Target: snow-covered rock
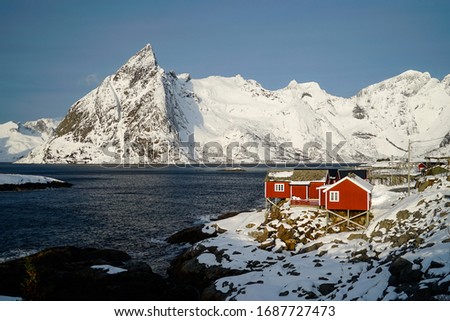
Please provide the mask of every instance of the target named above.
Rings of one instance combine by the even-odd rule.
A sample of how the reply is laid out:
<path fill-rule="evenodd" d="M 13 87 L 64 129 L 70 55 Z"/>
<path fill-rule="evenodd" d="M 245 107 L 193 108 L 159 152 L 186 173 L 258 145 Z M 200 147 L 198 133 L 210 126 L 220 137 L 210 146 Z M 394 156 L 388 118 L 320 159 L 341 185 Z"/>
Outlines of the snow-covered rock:
<path fill-rule="evenodd" d="M 59 123 L 59 120 L 51 119 L 40 119 L 35 121 L 31 121 L 24 123 L 8 122 L 0 125 L 0 162 L 13 162 L 28 154 L 30 151 L 46 142 L 53 133 Z"/>
<path fill-rule="evenodd" d="M 45 184 L 53 182 L 58 182 L 62 183 L 63 181 L 52 178 L 41 176 L 32 175 L 12 174 L 1 174 L 0 172 L 0 185 L 20 185 L 29 183 L 40 184 Z"/>
<path fill-rule="evenodd" d="M 0 191 L 17 191 L 37 189 L 53 188 L 66 187 L 71 187 L 72 184 L 56 179 L 48 177 L 42 176 L 31 175 L 13 174 L 6 174 L 0 173 Z"/>
<path fill-rule="evenodd" d="M 432 154 L 449 154 L 450 148 L 446 136 L 450 131 L 450 76 L 440 81 L 431 77 L 429 73 L 409 71 L 363 89 L 355 97 L 343 98 L 330 95 L 316 83 L 298 83 L 293 80 L 284 88 L 272 91 L 264 88 L 254 80 L 248 80 L 239 75 L 232 77 L 213 76 L 202 79 L 193 79 L 187 74 L 177 75 L 173 72 L 165 72 L 158 64 L 150 44 L 146 45 L 114 74 L 105 78 L 101 85 L 75 103 L 48 142 L 36 149 L 20 162 L 37 163 L 130 163 L 219 162 L 223 163 L 287 161 L 292 162 L 305 160 L 320 161 L 351 161 L 372 160 L 394 156 L 403 157 L 409 141 L 422 141 L 413 144 L 413 159 Z"/>

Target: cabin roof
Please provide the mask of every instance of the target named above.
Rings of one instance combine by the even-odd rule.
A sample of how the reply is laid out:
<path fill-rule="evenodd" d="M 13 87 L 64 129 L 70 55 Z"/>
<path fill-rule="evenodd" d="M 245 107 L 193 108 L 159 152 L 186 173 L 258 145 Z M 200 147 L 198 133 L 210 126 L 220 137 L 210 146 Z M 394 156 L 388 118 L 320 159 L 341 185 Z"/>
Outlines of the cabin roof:
<path fill-rule="evenodd" d="M 317 181 L 321 181 L 325 180 L 327 174 L 327 170 L 300 169 L 294 170 L 269 170 L 266 177 L 266 181 L 283 181 L 298 182 Z"/>
<path fill-rule="evenodd" d="M 350 175 L 352 176 L 347 176 L 344 178 L 333 184 L 326 186 L 326 188 L 323 188 L 323 192 L 326 192 L 346 180 L 348 180 L 363 189 L 369 193 L 371 193 L 373 188 L 373 185 L 356 175 Z"/>
<path fill-rule="evenodd" d="M 364 169 L 339 169 L 339 176 L 341 179 L 348 176 L 348 175 L 352 173 L 359 177 L 363 179 L 367 179 L 368 173 L 368 171 Z"/>

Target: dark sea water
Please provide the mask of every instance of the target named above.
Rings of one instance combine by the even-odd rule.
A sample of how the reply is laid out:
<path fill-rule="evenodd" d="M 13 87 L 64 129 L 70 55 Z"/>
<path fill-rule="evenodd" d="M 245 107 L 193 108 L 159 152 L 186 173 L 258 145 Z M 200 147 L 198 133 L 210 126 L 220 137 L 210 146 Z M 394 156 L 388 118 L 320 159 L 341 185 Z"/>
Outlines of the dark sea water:
<path fill-rule="evenodd" d="M 72 188 L 51 189 L 16 192 L 0 192 L 0 262 L 33 253 L 48 247 L 68 245 L 118 249 L 126 252 L 136 259 L 146 261 L 155 271 L 163 273 L 170 260 L 183 250 L 180 245 L 169 245 L 164 240 L 172 234 L 180 230 L 206 221 L 220 214 L 232 211 L 241 211 L 262 207 L 264 203 L 264 180 L 266 168 L 249 168 L 243 172 L 231 171 L 209 168 L 105 168 L 93 165 L 22 165 L 0 164 L 0 173 L 12 173 L 48 176 L 66 181 L 73 184 Z"/>

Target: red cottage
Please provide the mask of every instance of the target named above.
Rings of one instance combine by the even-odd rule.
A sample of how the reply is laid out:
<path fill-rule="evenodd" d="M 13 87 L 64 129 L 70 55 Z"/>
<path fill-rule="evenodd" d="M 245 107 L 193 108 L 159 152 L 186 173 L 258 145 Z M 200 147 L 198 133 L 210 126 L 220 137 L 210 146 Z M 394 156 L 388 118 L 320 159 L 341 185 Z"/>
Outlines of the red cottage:
<path fill-rule="evenodd" d="M 372 192 L 373 186 L 363 179 L 356 175 L 349 175 L 333 184 L 319 187 L 319 206 L 323 207 L 327 210 L 332 210 L 368 211 L 370 210 L 372 197 Z"/>
<path fill-rule="evenodd" d="M 319 193 L 317 188 L 325 184 L 325 178 L 327 174 L 327 170 L 314 170 L 304 169 L 300 170 L 269 171 L 265 182 L 265 199 L 291 199 L 291 205 L 310 205 L 317 206 L 319 202 Z"/>

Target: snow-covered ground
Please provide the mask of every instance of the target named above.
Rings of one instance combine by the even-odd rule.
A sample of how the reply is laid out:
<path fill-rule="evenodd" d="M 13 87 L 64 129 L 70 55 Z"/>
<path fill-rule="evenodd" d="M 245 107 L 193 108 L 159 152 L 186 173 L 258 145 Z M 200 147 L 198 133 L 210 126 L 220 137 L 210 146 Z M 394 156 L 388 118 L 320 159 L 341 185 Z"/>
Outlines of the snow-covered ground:
<path fill-rule="evenodd" d="M 41 176 L 30 175 L 12 174 L 0 174 L 0 185 L 20 185 L 29 183 L 44 184 L 55 182 L 63 183 L 63 181 L 52 178 Z"/>
<path fill-rule="evenodd" d="M 395 300 L 427 298 L 432 288 L 440 287 L 441 295 L 436 295 L 431 299 L 450 300 L 450 294 L 450 285 L 450 183 L 444 179 L 421 193 L 415 192 L 408 197 L 403 193 L 392 192 L 390 187 L 379 185 L 373 191 L 373 218 L 365 230 L 317 235 L 308 234 L 306 239 L 296 244 L 294 250 L 287 250 L 289 244 L 284 243 L 280 237 L 280 225 L 283 232 L 296 227 L 291 236 L 298 240 L 301 235 L 307 233 L 308 224 L 300 221 L 304 218 L 319 229 L 323 227 L 323 217 L 315 214 L 316 209 L 300 207 L 284 208 L 281 220 L 266 220 L 264 211 L 249 212 L 221 221 L 209 223 L 205 228 L 205 233 L 220 229 L 226 231 L 218 236 L 198 243 L 208 249 L 196 259 L 201 263 L 209 266 L 218 265 L 227 268 L 248 271 L 241 275 L 222 278 L 215 282 L 216 290 L 226 294 L 228 300 Z M 269 238 L 275 236 L 274 244 L 264 249 L 264 241 L 259 243 L 256 239 L 264 230 L 268 230 Z"/>

